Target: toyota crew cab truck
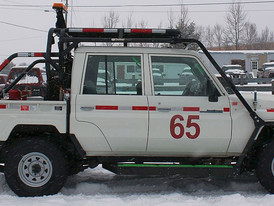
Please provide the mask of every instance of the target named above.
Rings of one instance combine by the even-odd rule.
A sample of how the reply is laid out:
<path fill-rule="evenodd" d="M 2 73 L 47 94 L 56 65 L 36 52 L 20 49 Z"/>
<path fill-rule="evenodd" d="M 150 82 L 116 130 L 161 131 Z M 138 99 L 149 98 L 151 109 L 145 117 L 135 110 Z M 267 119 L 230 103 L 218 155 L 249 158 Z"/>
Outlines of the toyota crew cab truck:
<path fill-rule="evenodd" d="M 62 13 L 64 7 L 55 7 L 59 21 L 56 28 L 50 29 L 46 52 L 36 52 L 16 53 L 7 58 L 0 67 L 1 70 L 15 57 L 40 57 L 27 67 L 25 71 L 2 92 L 0 103 L 0 116 L 1 170 L 4 174 L 8 185 L 18 196 L 35 196 L 55 194 L 63 187 L 68 176 L 75 174 L 89 167 L 93 168 L 100 164 L 105 168 L 115 173 L 131 175 L 140 174 L 166 175 L 180 174 L 184 177 L 211 177 L 232 178 L 242 174 L 251 174 L 255 172 L 262 186 L 270 193 L 274 193 L 274 145 L 273 136 L 274 120 L 273 95 L 250 93 L 241 94 L 199 41 L 192 39 L 183 39 L 178 30 L 162 29 L 120 29 L 66 28 Z M 36 64 L 45 63 L 47 75 L 47 94 L 43 100 L 10 100 L 7 94 Z M 173 45 L 177 43 L 196 44 L 201 48 L 226 82 L 226 88 L 222 85 L 196 52 L 183 49 L 130 47 L 138 42 L 143 43 L 163 43 Z M 103 42 L 120 44 L 120 47 L 90 46 L 79 46 L 86 42 Z M 187 68 L 193 75 L 193 79 L 182 85 L 179 74 Z M 157 75 L 153 75 L 153 68 L 158 68 L 157 73 L 162 72 L 161 84 L 157 83 Z M 58 52 L 50 51 L 55 41 L 59 46 Z"/>

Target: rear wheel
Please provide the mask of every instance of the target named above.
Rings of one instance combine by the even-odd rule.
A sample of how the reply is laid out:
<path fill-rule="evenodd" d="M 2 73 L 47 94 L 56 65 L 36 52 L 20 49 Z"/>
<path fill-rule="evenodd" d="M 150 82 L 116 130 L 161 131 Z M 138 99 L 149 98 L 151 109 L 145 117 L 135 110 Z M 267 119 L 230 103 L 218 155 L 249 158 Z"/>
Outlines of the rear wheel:
<path fill-rule="evenodd" d="M 256 173 L 259 180 L 263 187 L 268 191 L 273 194 L 274 192 L 274 141 L 270 142 L 272 143 L 267 144 L 259 154 L 258 157 L 257 162 Z"/>
<path fill-rule="evenodd" d="M 58 193 L 63 186 L 66 180 L 67 176 L 67 167 L 66 159 L 63 153 L 55 144 L 50 142 L 43 139 L 24 139 L 16 141 L 12 144 L 9 151 L 6 157 L 5 164 L 5 177 L 7 182 L 9 186 L 17 195 L 22 196 L 33 196 L 50 195 Z"/>

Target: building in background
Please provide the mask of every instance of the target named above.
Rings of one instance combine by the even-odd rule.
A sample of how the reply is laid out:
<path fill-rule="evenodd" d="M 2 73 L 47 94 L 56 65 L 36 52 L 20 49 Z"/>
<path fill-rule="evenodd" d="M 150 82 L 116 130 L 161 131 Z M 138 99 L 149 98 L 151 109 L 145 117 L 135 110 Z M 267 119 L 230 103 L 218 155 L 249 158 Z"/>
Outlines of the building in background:
<path fill-rule="evenodd" d="M 257 75 L 258 69 L 261 68 L 264 63 L 269 62 L 274 62 L 274 50 L 231 50 L 229 51 L 209 51 L 210 53 L 219 65 L 221 67 L 224 65 L 228 65 L 233 64 L 231 65 L 237 64 L 241 65 L 244 69 L 245 71 L 249 72 L 253 72 L 256 77 Z M 206 63 L 209 64 L 209 62 L 206 58 L 202 51 L 199 52 Z"/>

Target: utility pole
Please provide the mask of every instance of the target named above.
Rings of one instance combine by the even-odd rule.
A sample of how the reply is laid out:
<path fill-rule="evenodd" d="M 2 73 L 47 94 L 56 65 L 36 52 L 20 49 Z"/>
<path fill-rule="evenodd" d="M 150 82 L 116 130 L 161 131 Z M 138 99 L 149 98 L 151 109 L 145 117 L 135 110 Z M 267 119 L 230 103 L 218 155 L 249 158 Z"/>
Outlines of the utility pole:
<path fill-rule="evenodd" d="M 67 11 L 65 14 L 65 20 L 67 26 L 68 23 L 67 19 L 68 17 L 68 10 Z M 66 1 L 65 5 L 67 9 L 68 9 L 68 4 L 68 0 L 66 0 Z"/>

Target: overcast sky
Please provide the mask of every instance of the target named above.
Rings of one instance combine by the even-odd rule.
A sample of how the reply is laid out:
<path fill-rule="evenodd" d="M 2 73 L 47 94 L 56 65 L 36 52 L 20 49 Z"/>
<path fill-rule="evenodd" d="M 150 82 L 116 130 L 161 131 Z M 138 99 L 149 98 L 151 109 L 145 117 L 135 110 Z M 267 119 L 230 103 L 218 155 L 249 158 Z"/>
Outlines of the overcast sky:
<path fill-rule="evenodd" d="M 78 27 L 102 27 L 102 18 L 110 11 L 114 11 L 119 14 L 120 24 L 117 26 L 122 28 L 122 24 L 126 22 L 128 16 L 131 12 L 134 23 L 142 21 L 146 22 L 148 27 L 158 27 L 161 23 L 162 27 L 168 27 L 168 11 L 172 10 L 175 16 L 179 15 L 180 7 L 178 4 L 186 4 L 189 12 L 190 19 L 198 25 L 205 26 L 219 24 L 224 25 L 226 12 L 229 6 L 227 3 L 233 2 L 233 0 L 141 0 L 136 1 L 131 0 L 67 0 L 70 6 L 68 19 L 69 26 Z M 53 2 L 61 2 L 61 0 L 0 0 L 0 23 L 1 27 L 0 52 L 0 60 L 1 62 L 8 56 L 13 53 L 23 51 L 45 51 L 47 32 L 50 28 L 55 26 L 55 14 L 51 8 Z M 245 2 L 244 7 L 248 14 L 247 17 L 250 22 L 256 23 L 259 31 L 268 26 L 270 30 L 274 30 L 273 22 L 274 16 L 274 1 L 268 0 L 241 0 Z M 210 3 L 221 3 L 216 6 Z M 22 28 L 18 26 L 27 27 Z"/>

